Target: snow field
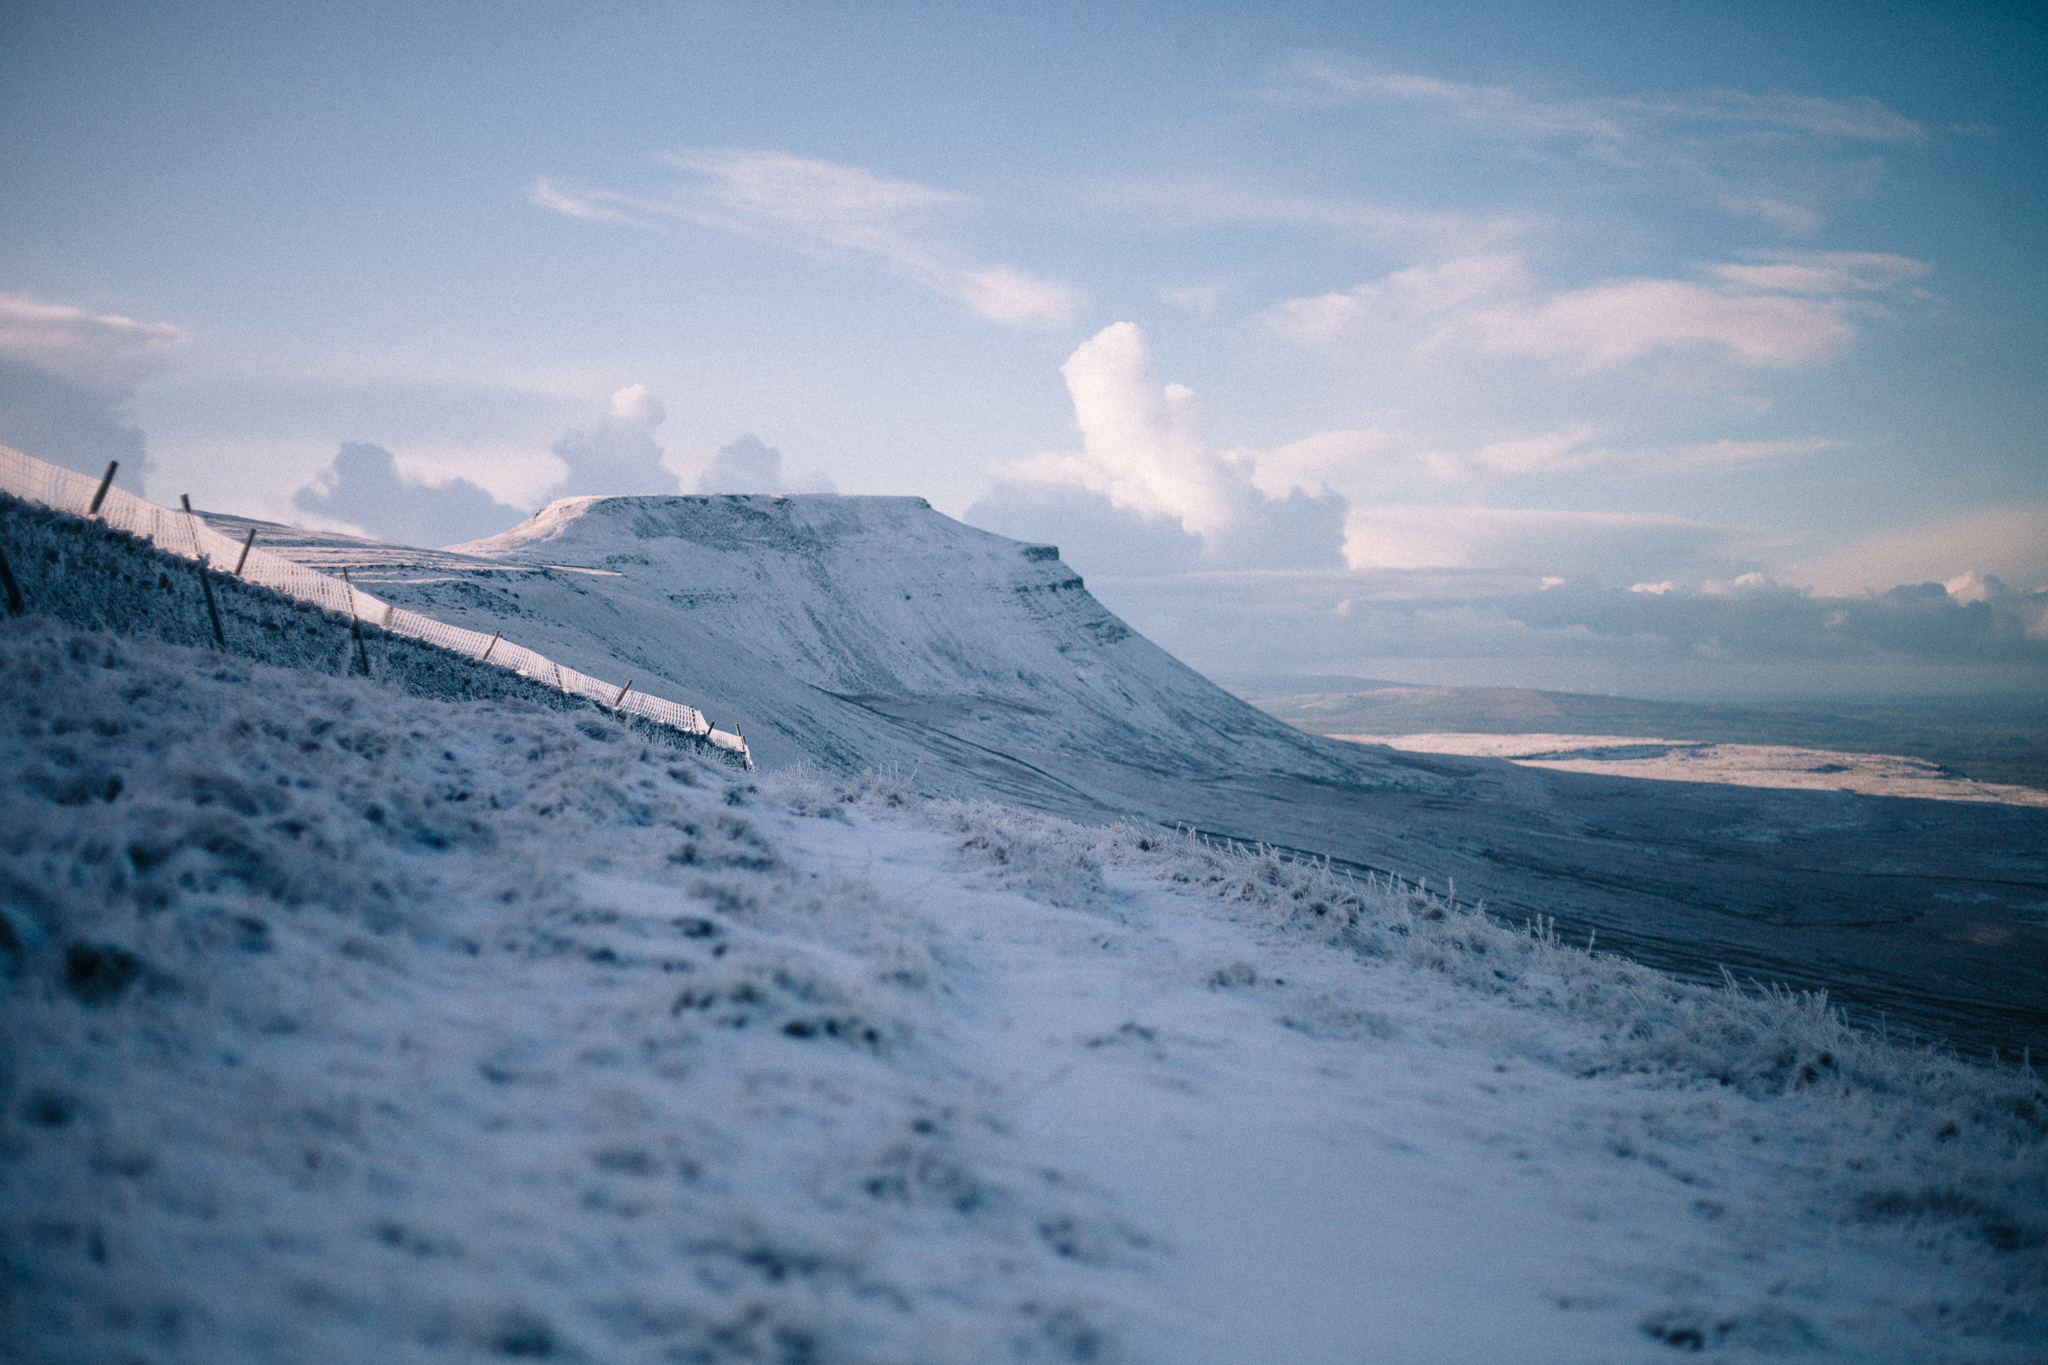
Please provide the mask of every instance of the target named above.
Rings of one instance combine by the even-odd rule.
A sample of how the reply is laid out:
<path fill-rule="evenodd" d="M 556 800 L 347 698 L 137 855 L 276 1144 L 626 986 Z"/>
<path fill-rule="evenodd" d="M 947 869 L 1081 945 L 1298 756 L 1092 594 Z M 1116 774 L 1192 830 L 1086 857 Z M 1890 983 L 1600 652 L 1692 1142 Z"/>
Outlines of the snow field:
<path fill-rule="evenodd" d="M 1851 1360 L 2038 1360 L 2048 1305 L 2048 1105 L 2030 1071 L 1980 1069 L 1847 1030 L 1815 999 L 1693 988 L 1425 893 L 1144 829 L 1085 827 L 988 804 L 924 801 L 891 777 L 742 776 L 609 723 L 513 700 L 453 702 L 29 620 L 0 625 L 6 787 L 0 817 L 0 1341 L 28 1360 L 1577 1361 L 1800 1355 Z"/>

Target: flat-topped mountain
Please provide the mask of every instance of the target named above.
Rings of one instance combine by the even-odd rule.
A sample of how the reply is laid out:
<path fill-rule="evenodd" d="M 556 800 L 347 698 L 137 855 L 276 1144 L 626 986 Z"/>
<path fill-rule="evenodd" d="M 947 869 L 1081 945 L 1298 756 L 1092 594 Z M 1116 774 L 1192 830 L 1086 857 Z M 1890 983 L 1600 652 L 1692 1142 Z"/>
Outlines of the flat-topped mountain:
<path fill-rule="evenodd" d="M 596 676 L 617 677 L 698 706 L 720 726 L 737 726 L 766 766 L 808 761 L 831 770 L 922 767 L 929 786 L 1083 814 L 1124 807 L 1127 791 L 1156 777 L 1201 780 L 1262 774 L 1362 786 L 1428 786 L 1440 779 L 1387 753 L 1310 737 L 1245 704 L 1137 634 L 1094 599 L 1054 546 L 1025 544 L 967 526 L 910 497 L 715 495 L 561 499 L 506 533 L 437 551 L 258 525 L 258 542 L 319 568 L 343 568 L 376 595 L 452 623 L 504 635 Z"/>

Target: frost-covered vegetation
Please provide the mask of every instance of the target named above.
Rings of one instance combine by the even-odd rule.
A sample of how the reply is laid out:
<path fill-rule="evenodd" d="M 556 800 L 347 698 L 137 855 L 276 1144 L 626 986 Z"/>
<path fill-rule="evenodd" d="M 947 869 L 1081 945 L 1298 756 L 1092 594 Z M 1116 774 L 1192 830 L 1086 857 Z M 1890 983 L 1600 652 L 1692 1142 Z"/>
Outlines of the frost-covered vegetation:
<path fill-rule="evenodd" d="M 984 803 L 926 801 L 890 777 L 746 776 L 609 722 L 513 699 L 455 701 L 27 619 L 0 626 L 0 801 L 0 1339 L 36 1361 L 753 1361 L 1648 1359 L 1673 1350 L 1871 1360 L 2032 1360 L 2048 1328 L 2048 1100 L 2031 1070 L 1981 1068 L 1845 1028 L 1822 1000 L 1760 988 L 1694 988 L 1428 891 L 1151 829 L 1082 826 Z"/>

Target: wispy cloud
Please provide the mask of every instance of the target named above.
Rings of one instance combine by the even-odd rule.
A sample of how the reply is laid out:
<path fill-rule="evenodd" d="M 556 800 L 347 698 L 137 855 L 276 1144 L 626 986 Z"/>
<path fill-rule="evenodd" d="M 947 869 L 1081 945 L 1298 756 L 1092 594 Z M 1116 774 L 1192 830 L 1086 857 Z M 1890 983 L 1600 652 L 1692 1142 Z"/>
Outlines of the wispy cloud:
<path fill-rule="evenodd" d="M 1906 258 L 1872 253 L 1798 253 L 1738 263 L 1708 263 L 1697 268 L 1698 279 L 1619 278 L 1571 289 L 1545 288 L 1521 253 L 1499 252 L 1400 270 L 1350 290 L 1284 302 L 1269 312 L 1267 321 L 1279 335 L 1305 348 L 1338 349 L 1365 338 L 1402 339 L 1415 346 L 1548 361 L 1569 374 L 1616 370 L 1661 353 L 1683 353 L 1741 369 L 1795 370 L 1825 362 L 1840 353 L 1859 334 L 1855 322 L 1878 311 L 1870 299 L 1927 273 L 1928 266 Z"/>
<path fill-rule="evenodd" d="M 1729 564 L 1742 535 L 1737 529 L 1664 513 L 1587 512 L 1551 509 L 1464 507 L 1429 505 L 1368 505 L 1350 507 L 1346 522 L 1345 557 L 1352 568 L 1515 570 L 1564 576 L 1627 572 L 1626 566 L 1656 564 L 1676 572 L 1710 570 Z"/>
<path fill-rule="evenodd" d="M 1245 472 L 1253 487 L 1273 499 L 1298 490 L 1311 495 L 1333 490 L 1360 505 L 1394 483 L 1409 487 L 1437 484 L 1472 491 L 1518 479 L 1539 479 L 1597 471 L 1646 479 L 1718 474 L 1787 463 L 1845 445 L 1844 441 L 1823 437 L 1788 440 L 1722 440 L 1676 444 L 1644 445 L 1612 442 L 1598 425 L 1582 421 L 1558 430 L 1492 440 L 1466 450 L 1447 449 L 1409 435 L 1377 429 L 1326 430 L 1270 449 L 1236 448 L 1223 452 L 1223 459 Z"/>
<path fill-rule="evenodd" d="M 1733 439 L 1664 446 L 1638 446 L 1602 444 L 1597 429 L 1583 424 L 1567 431 L 1485 444 L 1469 457 L 1470 472 L 1481 474 L 1540 475 L 1599 470 L 1629 471 L 1665 475 L 1723 471 L 1784 463 L 1844 445 L 1832 438 L 1738 441 Z"/>
<path fill-rule="evenodd" d="M 1481 252 L 1525 236 L 1534 224 L 1514 214 L 1483 215 L 1415 210 L 1346 197 L 1299 194 L 1210 178 L 1131 180 L 1098 183 L 1086 191 L 1090 200 L 1108 209 L 1150 216 L 1171 225 L 1262 225 L 1303 228 L 1348 235 L 1432 258 Z"/>
<path fill-rule="evenodd" d="M 1662 176 L 1688 187 L 1690 194 L 1734 216 L 1762 220 L 1790 236 L 1810 236 L 1821 228 L 1830 202 L 1866 195 L 1886 174 L 1877 154 L 1887 148 L 1929 141 L 1929 131 L 1873 99 L 1835 99 L 1787 92 L 1759 93 L 1737 90 L 1574 97 L 1501 85 L 1468 84 L 1422 75 L 1377 71 L 1324 54 L 1297 57 L 1262 95 L 1271 102 L 1331 108 L 1374 103 L 1427 110 L 1478 136 L 1513 145 L 1524 154 L 1572 155 L 1627 171 L 1632 177 Z"/>
<path fill-rule="evenodd" d="M 51 375 L 98 394 L 124 394 L 161 363 L 167 352 L 189 339 L 183 330 L 168 323 L 145 323 L 124 316 L 95 314 L 77 306 L 46 303 L 24 295 L 0 294 L 0 360 Z"/>
<path fill-rule="evenodd" d="M 1928 137 L 1925 129 L 1872 99 L 1839 100 L 1788 93 L 1758 94 L 1736 90 L 1606 97 L 1544 98 L 1509 86 L 1464 84 L 1426 76 L 1371 71 L 1328 56 L 1304 55 L 1293 61 L 1280 81 L 1262 93 L 1271 101 L 1338 106 L 1385 98 L 1434 105 L 1460 120 L 1506 136 L 1577 138 L 1616 145 L 1644 142 L 1674 124 L 1705 125 L 1740 131 L 1756 130 L 1875 143 L 1917 142 Z"/>
<path fill-rule="evenodd" d="M 881 176 L 863 168 L 800 157 L 785 151 L 696 147 L 665 153 L 658 160 L 690 178 L 655 197 L 631 195 L 609 190 L 574 190 L 542 177 L 527 187 L 528 202 L 571 217 L 647 228 L 665 221 L 680 221 L 802 248 L 829 248 L 877 255 L 902 275 L 962 303 L 989 320 L 1026 329 L 1068 326 L 1083 300 L 1081 291 L 1010 266 L 974 262 L 946 236 L 936 221 L 941 212 L 965 209 L 974 201 L 957 192 Z"/>

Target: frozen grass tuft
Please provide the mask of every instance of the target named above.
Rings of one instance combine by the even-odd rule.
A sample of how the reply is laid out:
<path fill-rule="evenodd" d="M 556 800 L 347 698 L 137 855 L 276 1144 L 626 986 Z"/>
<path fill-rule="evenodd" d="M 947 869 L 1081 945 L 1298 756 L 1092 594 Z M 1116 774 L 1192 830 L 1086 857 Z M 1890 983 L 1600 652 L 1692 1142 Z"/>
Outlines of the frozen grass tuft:
<path fill-rule="evenodd" d="M 759 782 L 599 720 L 513 702 L 447 704 L 354 680 L 288 671 L 30 621 L 0 623 L 0 761 L 23 776 L 0 799 L 0 1331 L 38 1360 L 503 1359 L 909 1361 L 1114 1359 L 1119 1327 L 1100 1305 L 1103 1276 L 1138 1272 L 1076 1259 L 1041 1228 L 1115 1222 L 1099 1193 L 1047 1186 L 989 1110 L 987 1095 L 932 1043 L 943 962 L 919 908 L 886 903 L 860 875 L 818 875 L 781 830 L 791 816 L 904 808 L 907 788 L 878 777 L 812 807 L 818 784 Z"/>
<path fill-rule="evenodd" d="M 1815 1166 L 1815 1194 L 1827 1216 L 1846 1224 L 1888 1224 L 1913 1239 L 1967 1244 L 1957 1254 L 1984 1261 L 1989 1275 L 2042 1310 L 2048 1302 L 2048 1091 L 2030 1066 L 1985 1068 L 1928 1046 L 1902 1044 L 1849 1024 L 1822 994 L 1726 979 L 1720 990 L 1683 982 L 1629 960 L 1564 943 L 1545 925 L 1513 926 L 1419 885 L 1380 877 L 1359 878 L 1277 852 L 1133 826 L 1089 827 L 982 803 L 943 803 L 927 813 L 984 857 L 1003 886 L 1061 905 L 1103 901 L 1105 869 L 1117 868 L 1169 886 L 1197 890 L 1219 906 L 1389 966 L 1422 970 L 1474 993 L 1502 999 L 1530 1021 L 1491 1042 L 1567 1075 L 1629 1077 L 1681 1107 L 1720 1090 L 1771 1103 L 1798 1141 L 1826 1154 Z M 1318 1037 L 1390 1037 L 1396 1029 L 1383 1013 L 1340 1003 L 1309 1000 L 1280 1021 Z M 1257 983 L 1254 969 L 1237 963 L 1210 978 L 1222 989 Z M 1652 1129 L 1673 1121 L 1644 1110 Z"/>

